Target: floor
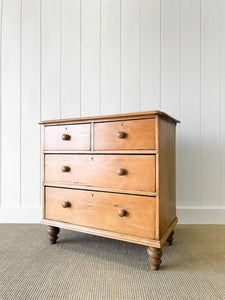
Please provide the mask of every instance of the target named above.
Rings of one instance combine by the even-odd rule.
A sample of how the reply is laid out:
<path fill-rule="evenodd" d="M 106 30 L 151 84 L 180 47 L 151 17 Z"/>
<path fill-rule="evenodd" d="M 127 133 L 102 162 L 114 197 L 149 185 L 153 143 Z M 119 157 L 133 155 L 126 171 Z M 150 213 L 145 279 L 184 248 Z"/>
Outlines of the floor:
<path fill-rule="evenodd" d="M 117 299 L 135 299 L 139 300 L 146 299 L 189 299 L 200 300 L 225 299 L 225 225 L 180 225 L 176 227 L 174 244 L 170 247 L 163 246 L 163 260 L 160 271 L 151 271 L 149 265 L 145 246 L 128 243 L 65 230 L 61 230 L 57 244 L 51 246 L 48 242 L 46 225 L 9 225 L 0 225 L 0 299 L 22 299 L 26 300 L 35 299 L 86 299 L 96 299 L 100 300 Z"/>

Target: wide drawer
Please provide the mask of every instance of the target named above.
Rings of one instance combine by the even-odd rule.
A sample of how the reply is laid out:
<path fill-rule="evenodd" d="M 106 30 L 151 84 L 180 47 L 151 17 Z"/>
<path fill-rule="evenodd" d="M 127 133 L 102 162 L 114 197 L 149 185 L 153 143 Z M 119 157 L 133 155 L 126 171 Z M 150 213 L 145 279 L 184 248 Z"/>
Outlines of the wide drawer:
<path fill-rule="evenodd" d="M 45 154 L 45 182 L 59 182 L 70 183 L 78 185 L 93 186 L 105 188 L 125 189 L 130 190 L 155 192 L 155 155 L 90 155 L 86 154 L 82 155 L 74 154 L 70 154 L 66 155 L 62 154 L 57 155 L 49 154 Z"/>
<path fill-rule="evenodd" d="M 155 149 L 156 145 L 155 140 L 155 118 L 151 119 L 147 119 L 137 120 L 105 122 L 99 123 L 94 123 L 94 150 L 130 150 L 138 150 Z"/>
<path fill-rule="evenodd" d="M 44 149 L 47 150 L 90 150 L 90 124 L 74 124 L 76 125 L 56 126 L 46 126 L 45 129 L 45 136 Z"/>
<path fill-rule="evenodd" d="M 45 218 L 57 221 L 107 230 L 127 234 L 149 238 L 155 238 L 155 197 L 136 196 L 110 193 L 96 192 L 68 189 L 64 189 L 47 187 L 45 190 Z"/>

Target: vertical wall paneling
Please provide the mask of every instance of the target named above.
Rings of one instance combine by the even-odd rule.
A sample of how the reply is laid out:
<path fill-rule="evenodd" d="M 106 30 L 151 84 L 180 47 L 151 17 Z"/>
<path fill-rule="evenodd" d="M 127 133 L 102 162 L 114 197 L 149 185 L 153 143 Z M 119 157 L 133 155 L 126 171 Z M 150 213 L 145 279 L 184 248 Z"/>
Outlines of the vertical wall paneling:
<path fill-rule="evenodd" d="M 180 118 L 180 0 L 173 0 L 169 1 L 165 0 L 161 0 L 161 109 L 174 116 L 174 117 Z"/>
<path fill-rule="evenodd" d="M 180 206 L 193 207 L 200 207 L 200 198 L 201 194 L 200 179 L 200 153 L 201 147 L 200 143 L 201 139 L 200 118 L 200 0 L 182 0 L 181 3 L 181 65 L 182 69 L 181 80 L 181 103 L 182 101 L 181 112 L 182 129 L 181 136 L 181 151 L 182 155 L 181 160 L 182 175 L 181 188 L 181 197 Z"/>
<path fill-rule="evenodd" d="M 108 114 L 120 113 L 120 0 L 103 0 L 101 8 L 101 115 Z"/>
<path fill-rule="evenodd" d="M 81 15 L 82 20 L 81 29 L 81 93 L 81 115 L 83 116 L 100 115 L 100 49 L 100 28 L 101 24 L 100 19 L 100 0 L 82 0 Z"/>
<path fill-rule="evenodd" d="M 141 3 L 141 100 L 141 110 L 145 111 L 148 110 L 160 110 L 160 29 L 160 0 L 142 0 Z"/>
<path fill-rule="evenodd" d="M 81 116 L 80 115 L 80 0 L 61 0 L 61 118 L 77 117 Z"/>
<path fill-rule="evenodd" d="M 181 108 L 181 68 L 180 53 L 181 31 L 180 24 L 181 26 L 180 14 L 181 10 L 180 5 L 180 0 L 173 0 L 169 1 L 165 0 L 161 0 L 161 110 L 166 112 L 170 114 L 179 119 L 181 118 L 180 112 Z M 181 131 L 181 125 L 177 124 L 177 129 L 176 165 L 177 185 L 177 204 L 180 205 L 181 201 Z"/>
<path fill-rule="evenodd" d="M 43 0 L 42 3 L 42 108 L 41 115 L 42 119 L 53 119 L 60 118 L 60 108 L 61 104 L 60 97 L 61 84 L 60 75 L 60 13 L 60 0 Z"/>
<path fill-rule="evenodd" d="M 39 190 L 40 184 L 40 127 L 38 123 L 40 119 L 40 0 L 22 0 L 21 41 L 21 206 L 38 206 L 40 202 L 40 194 Z M 34 194 L 33 191 L 37 191 Z"/>
<path fill-rule="evenodd" d="M 3 2 L 2 31 L 2 144 L 2 191 L 2 206 L 20 206 L 20 120 L 21 122 L 20 115 L 20 29 L 21 7 L 21 0 L 8 0 Z M 12 180 L 13 182 L 13 189 L 12 186 Z"/>
<path fill-rule="evenodd" d="M 221 122 L 221 149 L 222 153 L 221 170 L 221 205 L 224 209 L 225 207 L 225 1 L 221 1 L 221 60 L 221 111 L 221 117 L 222 115 Z"/>
<path fill-rule="evenodd" d="M 221 70 L 221 42 L 220 38 L 221 22 L 221 9 L 220 0 L 204 0 L 202 3 L 202 27 L 201 38 L 202 42 L 201 47 L 201 202 L 202 206 L 209 207 L 209 206 L 218 207 L 220 203 L 220 160 L 221 156 L 220 149 L 220 116 Z"/>
<path fill-rule="evenodd" d="M 0 142 L 2 142 L 2 106 L 2 67 L 0 67 Z M 2 0 L 0 0 L 0 64 L 1 66 L 2 58 L 2 17 L 3 5 Z M 0 208 L 1 206 L 2 199 L 1 197 L 2 192 L 1 194 L 2 187 L 2 147 L 1 145 L 0 147 Z M 0 144 L 2 145 L 2 143 Z"/>
<path fill-rule="evenodd" d="M 0 222 L 39 222 L 41 213 L 40 200 L 40 129 L 37 124 L 39 120 L 80 116 L 87 116 L 151 110 L 159 109 L 181 120 L 181 124 L 177 126 L 177 201 L 179 221 L 193 223 L 224 223 L 225 201 L 225 0 L 31 0 L 0 0 L 2 10 L 0 26 L 0 55 L 1 59 L 0 82 L 1 97 L 0 112 L 0 137 L 1 141 L 0 156 L 1 175 L 0 180 Z"/>
<path fill-rule="evenodd" d="M 141 0 L 122 0 L 121 3 L 121 112 L 131 112 L 140 111 L 140 84 L 140 53 L 140 20 Z"/>

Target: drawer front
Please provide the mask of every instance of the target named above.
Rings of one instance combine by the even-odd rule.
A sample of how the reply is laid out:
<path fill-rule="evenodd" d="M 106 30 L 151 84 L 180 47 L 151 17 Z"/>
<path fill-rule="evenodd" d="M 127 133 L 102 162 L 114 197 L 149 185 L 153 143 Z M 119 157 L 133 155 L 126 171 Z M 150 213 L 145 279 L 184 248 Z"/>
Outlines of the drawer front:
<path fill-rule="evenodd" d="M 74 124 L 76 125 L 56 126 L 46 126 L 45 129 L 45 141 L 44 146 L 45 150 L 90 150 L 90 124 Z"/>
<path fill-rule="evenodd" d="M 107 230 L 127 234 L 149 238 L 155 238 L 155 197 L 135 196 L 111 193 L 95 192 L 67 189 L 63 189 L 47 187 L 45 190 L 45 218 L 57 221 Z"/>
<path fill-rule="evenodd" d="M 138 150 L 155 149 L 156 145 L 155 140 L 155 119 L 145 119 L 141 120 L 135 120 L 114 122 L 110 122 L 94 123 L 94 150 L 121 150 Z"/>
<path fill-rule="evenodd" d="M 80 155 L 76 154 L 66 155 L 62 154 L 58 155 L 48 154 L 45 157 L 45 182 L 58 182 L 89 186 L 93 186 L 105 188 L 128 189 L 126 190 L 144 191 L 155 192 L 155 155 Z"/>

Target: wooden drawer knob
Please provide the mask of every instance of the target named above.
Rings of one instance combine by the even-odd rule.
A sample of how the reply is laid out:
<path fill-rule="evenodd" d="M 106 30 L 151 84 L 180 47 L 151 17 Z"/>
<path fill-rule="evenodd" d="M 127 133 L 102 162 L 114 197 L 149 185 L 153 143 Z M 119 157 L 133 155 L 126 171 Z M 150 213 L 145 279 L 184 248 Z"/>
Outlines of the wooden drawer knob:
<path fill-rule="evenodd" d="M 61 171 L 64 172 L 69 172 L 70 171 L 70 167 L 68 166 L 62 166 Z"/>
<path fill-rule="evenodd" d="M 122 209 L 119 209 L 118 214 L 120 217 L 124 217 L 126 214 L 126 210 Z"/>
<path fill-rule="evenodd" d="M 126 174 L 127 173 L 126 169 L 120 168 L 117 170 L 117 174 L 120 176 L 122 176 Z"/>
<path fill-rule="evenodd" d="M 62 138 L 61 136 L 62 140 L 70 140 L 71 136 L 67 134 L 62 134 Z"/>
<path fill-rule="evenodd" d="M 117 137 L 121 139 L 125 138 L 126 137 L 126 133 L 121 131 L 117 132 Z"/>
<path fill-rule="evenodd" d="M 71 206 L 70 202 L 68 201 L 64 201 L 62 204 L 63 208 L 66 208 Z"/>

